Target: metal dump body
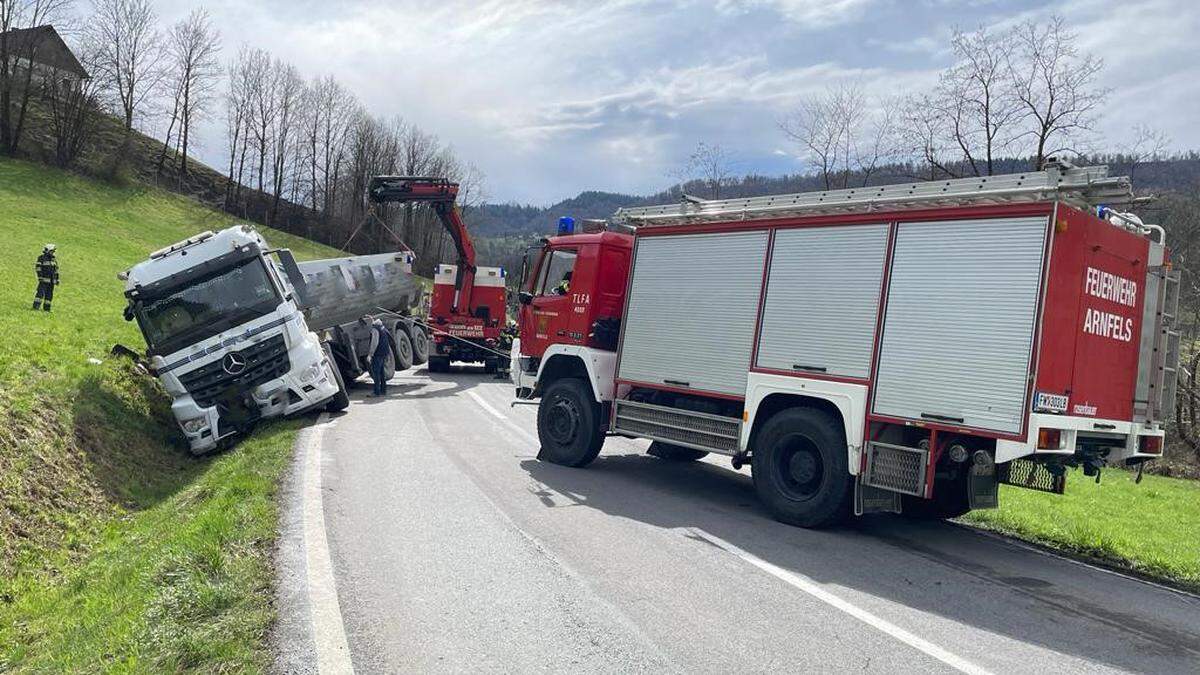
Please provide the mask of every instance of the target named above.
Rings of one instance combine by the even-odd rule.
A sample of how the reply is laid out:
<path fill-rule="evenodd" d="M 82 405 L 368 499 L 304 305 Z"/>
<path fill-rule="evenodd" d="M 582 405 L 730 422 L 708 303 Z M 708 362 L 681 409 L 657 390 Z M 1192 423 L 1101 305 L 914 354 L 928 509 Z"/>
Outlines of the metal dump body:
<path fill-rule="evenodd" d="M 311 329 L 318 330 L 352 322 L 382 309 L 399 313 L 416 305 L 420 296 L 420 288 L 412 274 L 412 253 L 402 252 L 317 260 L 296 263 L 304 279 L 304 295 L 308 323 Z"/>

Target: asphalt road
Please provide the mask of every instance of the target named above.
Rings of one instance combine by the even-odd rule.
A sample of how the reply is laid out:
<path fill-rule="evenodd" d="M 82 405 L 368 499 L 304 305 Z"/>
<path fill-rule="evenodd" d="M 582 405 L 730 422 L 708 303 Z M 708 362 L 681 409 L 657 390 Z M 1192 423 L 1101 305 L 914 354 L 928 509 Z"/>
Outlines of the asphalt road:
<path fill-rule="evenodd" d="M 767 672 L 1200 672 L 1200 599 L 1049 555 L 959 526 L 880 515 L 840 529 L 812 532 L 775 523 L 756 502 L 747 468 L 735 472 L 722 457 L 678 465 L 646 456 L 646 443 L 610 437 L 599 459 L 587 469 L 569 469 L 536 461 L 535 408 L 511 406 L 511 386 L 480 373 L 428 374 L 423 370 L 397 375 L 388 398 L 370 399 L 361 383 L 348 412 L 326 422 L 312 447 L 298 449 L 297 470 L 288 487 L 280 558 L 280 622 L 275 637 L 280 672 L 313 671 L 333 615 L 350 653 L 340 664 L 357 672 L 626 672 L 632 671 Z M 313 573 L 314 523 L 305 521 L 305 453 L 320 466 L 318 493 L 335 593 Z"/>

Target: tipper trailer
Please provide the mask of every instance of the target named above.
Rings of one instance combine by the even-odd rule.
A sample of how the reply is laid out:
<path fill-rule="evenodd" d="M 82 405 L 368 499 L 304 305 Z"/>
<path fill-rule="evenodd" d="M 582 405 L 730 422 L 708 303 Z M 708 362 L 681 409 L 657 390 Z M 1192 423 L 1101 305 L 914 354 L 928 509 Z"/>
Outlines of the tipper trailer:
<path fill-rule="evenodd" d="M 1061 494 L 1067 467 L 1080 466 L 1093 476 L 1105 465 L 1133 466 L 1162 456 L 1163 422 L 1172 415 L 1179 339 L 1173 328 L 1179 273 L 1171 271 L 1163 230 L 1111 207 L 1135 202 L 1128 178 L 1108 177 L 1106 167 L 1079 168 L 1053 158 L 1040 172 L 901 185 L 621 209 L 611 223 L 634 234 L 603 231 L 550 238 L 523 278 L 519 342 L 513 349 L 512 376 L 519 399 L 539 399 L 538 428 L 542 460 L 582 467 L 596 458 L 606 434 L 651 439 L 650 454 L 683 461 L 718 452 L 751 467 L 757 494 L 779 520 L 804 526 L 823 526 L 851 513 L 894 510 L 945 518 L 997 505 L 1000 482 Z M 572 271 L 570 293 L 557 295 L 549 284 L 566 270 Z"/>
<path fill-rule="evenodd" d="M 427 337 L 421 328 L 402 315 L 418 302 L 419 288 L 412 276 L 412 254 L 396 253 L 296 262 L 288 249 L 271 249 L 261 235 L 248 225 L 239 225 L 217 232 L 205 232 L 162 249 L 120 276 L 126 283 L 126 320 L 136 320 L 147 342 L 150 368 L 173 398 L 172 410 L 193 453 L 202 455 L 250 428 L 258 419 L 296 414 L 321 407 L 342 411 L 349 403 L 347 384 L 367 370 L 371 325 L 362 317 L 381 308 L 389 315 L 384 321 L 392 342 L 385 366 L 385 377 L 423 361 Z"/>

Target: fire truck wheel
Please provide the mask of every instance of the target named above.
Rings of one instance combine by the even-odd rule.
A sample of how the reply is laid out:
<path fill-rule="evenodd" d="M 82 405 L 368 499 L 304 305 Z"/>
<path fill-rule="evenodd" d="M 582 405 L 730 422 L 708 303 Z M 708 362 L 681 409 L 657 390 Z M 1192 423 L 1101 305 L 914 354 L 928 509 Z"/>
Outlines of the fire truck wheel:
<path fill-rule="evenodd" d="M 498 366 L 498 361 L 496 357 L 487 357 L 484 362 L 484 367 L 485 373 L 489 374 L 493 374 L 497 372 Z"/>
<path fill-rule="evenodd" d="M 428 337 L 423 329 L 418 326 L 412 326 L 410 333 L 414 365 L 420 365 L 427 362 L 429 355 L 429 344 Z"/>
<path fill-rule="evenodd" d="M 671 444 L 656 441 L 651 443 L 646 453 L 663 460 L 682 462 L 685 461 L 696 461 L 708 455 L 708 452 L 693 449 Z"/>
<path fill-rule="evenodd" d="M 832 525 L 844 520 L 849 511 L 851 486 L 844 434 L 837 420 L 825 412 L 809 408 L 792 408 L 780 412 L 770 418 L 759 431 L 752 450 L 752 476 L 757 494 L 778 521 L 804 527 L 820 527 Z"/>
<path fill-rule="evenodd" d="M 414 361 L 412 344 L 407 334 L 402 329 L 396 328 L 394 335 L 394 352 L 396 367 L 396 371 L 405 371 L 412 367 Z"/>
<path fill-rule="evenodd" d="M 340 412 L 345 410 L 349 406 L 350 402 L 347 385 L 337 364 L 330 350 L 326 346 L 325 351 L 335 379 L 338 389 L 334 396 L 330 398 L 326 405 L 327 412 Z"/>
<path fill-rule="evenodd" d="M 538 409 L 537 429 L 541 448 L 538 458 L 552 463 L 573 467 L 582 467 L 592 462 L 598 455 L 604 440 L 604 434 L 600 424 L 601 409 L 593 398 L 590 386 L 581 378 L 564 378 L 553 382 L 546 388 Z"/>

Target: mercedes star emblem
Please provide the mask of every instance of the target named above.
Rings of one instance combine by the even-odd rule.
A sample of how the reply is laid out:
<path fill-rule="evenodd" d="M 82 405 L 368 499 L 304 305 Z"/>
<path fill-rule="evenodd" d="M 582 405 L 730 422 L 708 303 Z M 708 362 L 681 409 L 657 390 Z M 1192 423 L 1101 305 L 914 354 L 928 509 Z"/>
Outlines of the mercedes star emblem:
<path fill-rule="evenodd" d="M 247 363 L 245 357 L 239 353 L 229 353 L 224 358 L 222 362 L 223 368 L 229 375 L 237 375 L 241 373 L 245 370 Z"/>

